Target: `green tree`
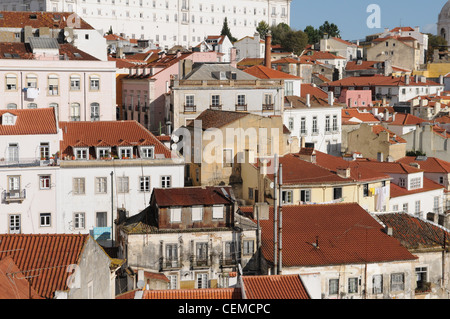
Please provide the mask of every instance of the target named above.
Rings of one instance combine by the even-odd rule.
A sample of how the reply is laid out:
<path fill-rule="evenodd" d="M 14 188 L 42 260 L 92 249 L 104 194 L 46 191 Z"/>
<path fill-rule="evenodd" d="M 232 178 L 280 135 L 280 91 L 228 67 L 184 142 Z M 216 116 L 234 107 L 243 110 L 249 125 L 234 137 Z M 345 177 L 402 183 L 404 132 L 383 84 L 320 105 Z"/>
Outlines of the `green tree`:
<path fill-rule="evenodd" d="M 327 21 L 325 21 L 324 24 L 319 27 L 320 38 L 323 38 L 324 34 L 328 34 L 329 37 L 336 37 L 340 38 L 340 31 L 338 27 L 334 23 L 330 23 Z"/>
<path fill-rule="evenodd" d="M 287 50 L 287 51 L 292 52 L 296 55 L 300 55 L 308 43 L 308 38 L 307 34 L 300 30 L 296 31 L 294 30 L 290 30 L 286 35 L 282 44 L 282 47 Z"/>
<path fill-rule="evenodd" d="M 314 44 L 319 42 L 320 40 L 320 34 L 319 30 L 314 28 L 313 26 L 309 25 L 304 30 L 304 34 L 305 32 L 308 37 L 308 44 Z"/>
<path fill-rule="evenodd" d="M 223 24 L 222 31 L 221 29 L 221 33 L 222 37 L 224 35 L 228 37 L 232 43 L 236 42 L 238 40 L 232 36 L 231 33 L 230 29 L 228 25 L 227 18 L 225 17 Z"/>
<path fill-rule="evenodd" d="M 431 33 L 427 33 L 428 37 L 427 61 L 428 62 L 432 62 L 435 48 L 436 49 L 440 50 L 438 51 L 443 51 L 447 49 L 447 45 L 448 45 L 447 41 L 442 36 L 430 34 Z"/>
<path fill-rule="evenodd" d="M 112 26 L 110 26 L 110 28 L 106 34 L 109 35 L 113 34 Z"/>
<path fill-rule="evenodd" d="M 256 29 L 256 30 L 259 34 L 261 39 L 264 39 L 269 30 L 269 26 L 264 20 L 260 21 Z"/>
<path fill-rule="evenodd" d="M 282 45 L 282 44 L 285 40 L 286 36 L 291 30 L 290 26 L 284 23 L 281 23 L 275 26 L 271 26 L 269 29 L 271 33 L 272 37 L 272 44 L 278 44 Z"/>

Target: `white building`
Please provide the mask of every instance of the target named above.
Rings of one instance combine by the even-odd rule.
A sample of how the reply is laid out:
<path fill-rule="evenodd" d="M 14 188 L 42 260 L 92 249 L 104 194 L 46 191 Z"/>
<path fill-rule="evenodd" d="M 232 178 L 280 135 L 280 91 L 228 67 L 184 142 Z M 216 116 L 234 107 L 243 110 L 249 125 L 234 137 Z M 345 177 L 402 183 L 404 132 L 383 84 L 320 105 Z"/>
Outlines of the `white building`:
<path fill-rule="evenodd" d="M 53 165 L 56 161 L 55 156 L 59 149 L 59 144 L 61 133 L 58 127 L 57 118 L 53 108 L 31 110 L 1 110 L 0 139 L 0 189 L 1 193 L 0 216 L 0 233 L 56 233 L 55 214 L 57 210 L 56 198 L 59 181 L 59 166 Z"/>
<path fill-rule="evenodd" d="M 241 61 L 242 59 L 249 58 L 265 58 L 265 43 L 264 39 L 261 39 L 260 34 L 256 32 L 253 37 L 246 36 L 233 43 L 233 44 L 237 50 L 237 61 Z"/>
<path fill-rule="evenodd" d="M 114 33 L 127 35 L 136 39 L 148 39 L 164 48 L 169 48 L 175 45 L 194 46 L 210 34 L 219 34 L 226 17 L 233 36 L 239 39 L 253 33 L 259 22 L 263 20 L 270 25 L 276 25 L 280 23 L 290 24 L 290 6 L 291 0 L 270 0 L 266 1 L 248 0 L 234 0 L 230 2 L 221 3 L 211 0 L 122 0 L 99 1 L 95 0 L 72 1 L 58 0 L 0 0 L 0 8 L 13 11 L 19 10 L 75 12 L 97 29 L 102 29 L 105 34 L 111 27 Z"/>
<path fill-rule="evenodd" d="M 319 40 L 319 51 L 327 51 L 332 53 L 338 56 L 345 57 L 347 61 L 352 61 L 362 57 L 363 53 L 363 50 L 358 44 L 352 43 L 336 37 L 329 37 L 327 36 Z"/>
<path fill-rule="evenodd" d="M 338 156 L 340 155 L 342 139 L 341 130 L 341 114 L 342 106 L 334 104 L 334 101 L 326 100 L 307 94 L 306 98 L 295 96 L 286 96 L 283 117 L 283 123 L 290 131 L 292 136 L 298 138 L 301 145 L 309 145 L 314 144 L 314 148 L 319 151 L 333 155 Z"/>
<path fill-rule="evenodd" d="M 55 107 L 58 111 L 58 119 L 65 121 L 83 121 L 116 120 L 116 82 L 115 77 L 116 71 L 115 62 L 101 61 L 69 44 L 58 44 L 56 39 L 33 38 L 30 43 L 31 49 L 24 43 L 0 43 L 0 94 L 2 98 L 0 109 L 18 109 Z M 16 54 L 15 58 L 11 57 L 10 50 Z"/>

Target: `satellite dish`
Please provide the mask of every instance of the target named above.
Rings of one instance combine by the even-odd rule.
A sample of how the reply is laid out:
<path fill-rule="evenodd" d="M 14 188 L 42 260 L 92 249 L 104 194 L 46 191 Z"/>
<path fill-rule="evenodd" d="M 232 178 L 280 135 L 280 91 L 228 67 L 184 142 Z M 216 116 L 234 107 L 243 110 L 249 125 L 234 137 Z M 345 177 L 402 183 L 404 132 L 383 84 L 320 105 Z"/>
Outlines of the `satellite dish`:
<path fill-rule="evenodd" d="M 139 280 L 137 283 L 137 288 L 141 289 L 145 287 L 145 282 L 143 280 Z"/>
<path fill-rule="evenodd" d="M 64 34 L 64 36 L 67 36 L 65 37 L 69 36 L 69 32 L 67 31 L 65 31 Z"/>
<path fill-rule="evenodd" d="M 271 182 L 269 186 L 270 186 L 271 189 L 275 188 L 274 187 L 274 182 Z"/>
<path fill-rule="evenodd" d="M 72 38 L 71 37 L 67 37 L 66 41 L 67 39 L 67 42 L 71 43 L 69 42 L 72 42 Z"/>
<path fill-rule="evenodd" d="M 174 143 L 177 143 L 179 141 L 179 137 L 177 135 L 173 135 L 171 138 Z"/>

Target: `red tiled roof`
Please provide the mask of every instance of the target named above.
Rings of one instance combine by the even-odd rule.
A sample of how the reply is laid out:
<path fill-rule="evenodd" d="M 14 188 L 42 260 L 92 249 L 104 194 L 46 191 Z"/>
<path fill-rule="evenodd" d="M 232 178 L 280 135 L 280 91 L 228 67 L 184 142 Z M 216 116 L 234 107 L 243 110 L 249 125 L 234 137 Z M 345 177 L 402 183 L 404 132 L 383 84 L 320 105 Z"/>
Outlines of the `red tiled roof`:
<path fill-rule="evenodd" d="M 244 287 L 245 295 L 247 299 L 311 299 L 299 275 L 275 275 L 271 276 L 242 276 L 242 279 Z"/>
<path fill-rule="evenodd" d="M 57 134 L 57 124 L 55 114 L 53 108 L 38 108 L 36 109 L 22 109 L 0 110 L 1 121 L 0 124 L 0 135 L 28 135 L 51 134 Z M 15 125 L 3 125 L 3 114 L 9 113 L 18 116 Z"/>
<path fill-rule="evenodd" d="M 449 138 L 450 138 L 450 133 L 447 132 L 446 129 L 444 129 L 437 125 L 433 125 L 433 132 L 438 135 L 446 139 Z"/>
<path fill-rule="evenodd" d="M 367 159 L 357 159 L 359 166 L 365 169 L 366 168 L 372 169 L 372 170 L 388 174 L 407 174 L 414 173 L 423 172 L 423 170 L 419 169 L 403 163 L 399 162 L 380 162 L 375 160 Z"/>
<path fill-rule="evenodd" d="M 404 246 L 409 249 L 428 248 L 442 248 L 444 245 L 444 238 L 447 237 L 446 244 L 448 248 L 449 243 L 450 233 L 443 228 L 435 225 L 427 221 L 417 218 L 410 214 L 402 212 L 394 213 L 378 214 L 377 216 L 387 227 L 391 227 L 393 231 L 393 237 L 399 240 L 402 244 Z"/>
<path fill-rule="evenodd" d="M 310 96 L 314 96 L 319 98 L 326 99 L 328 98 L 328 94 L 320 88 L 311 84 L 301 84 L 301 97 L 306 97 L 307 94 L 310 94 Z"/>
<path fill-rule="evenodd" d="M 372 69 L 376 69 L 374 64 L 381 63 L 380 61 L 362 61 L 359 63 L 358 63 L 355 61 L 348 61 L 346 65 L 346 71 L 365 70 Z"/>
<path fill-rule="evenodd" d="M 209 288 L 205 289 L 188 289 L 166 290 L 145 290 L 142 299 L 203 299 L 242 299 L 241 290 L 240 288 Z"/>
<path fill-rule="evenodd" d="M 78 121 L 74 122 L 60 122 L 59 125 L 63 132 L 63 139 L 61 142 L 61 148 L 62 158 L 67 155 L 72 156 L 72 147 L 81 141 L 86 145 L 94 147 L 101 141 L 110 145 L 117 146 L 123 143 L 129 143 L 129 145 L 138 145 L 140 141 L 147 140 L 152 141 L 155 148 L 155 154 L 162 154 L 166 158 L 171 158 L 171 151 L 163 144 L 151 133 L 136 121 L 101 121 L 91 122 Z"/>
<path fill-rule="evenodd" d="M 313 60 L 325 60 L 342 59 L 346 60 L 345 59 L 344 57 L 338 56 L 326 51 L 310 51 L 314 53 L 313 54 L 308 56 Z"/>
<path fill-rule="evenodd" d="M 257 66 L 250 67 L 243 70 L 245 72 L 258 78 L 263 79 L 296 79 L 300 80 L 302 78 L 287 73 L 272 69 L 262 65 L 255 65 Z"/>
<path fill-rule="evenodd" d="M 330 39 L 332 39 L 347 45 L 350 46 L 354 46 L 361 47 L 357 45 L 358 44 L 352 43 L 350 42 L 337 37 L 333 37 Z"/>
<path fill-rule="evenodd" d="M 423 187 L 419 189 L 409 190 L 408 190 L 393 183 L 390 184 L 390 197 L 392 198 L 411 195 L 440 189 L 444 189 L 444 186 L 436 183 L 429 179 L 425 177 L 423 177 Z"/>
<path fill-rule="evenodd" d="M 172 188 L 156 188 L 153 190 L 152 199 L 154 198 L 158 207 L 177 206 L 184 206 L 203 205 L 208 206 L 216 204 L 222 204 L 226 205 L 231 204 L 231 199 L 226 198 L 222 191 L 223 188 L 229 195 L 231 188 L 228 186 L 221 187 L 217 186 L 206 186 L 204 187 L 194 187 Z"/>
<path fill-rule="evenodd" d="M 396 134 L 391 131 L 380 125 L 374 125 L 371 127 L 373 132 L 378 135 L 383 132 L 387 132 L 389 135 L 389 142 L 392 144 L 407 143 L 407 141 L 401 137 L 396 135 Z"/>
<path fill-rule="evenodd" d="M 393 28 L 393 29 L 389 31 L 392 32 L 407 31 L 414 31 L 416 30 L 410 27 L 395 27 L 397 28 Z"/>
<path fill-rule="evenodd" d="M 28 235 L 0 234 L 0 259 L 10 256 L 21 271 L 28 276 L 32 287 L 39 295 L 45 298 L 52 298 L 55 291 L 60 290 L 67 290 L 67 280 L 70 273 L 66 271 L 69 264 L 78 264 L 81 253 L 90 235 L 55 234 L 47 235 Z"/>
<path fill-rule="evenodd" d="M 283 58 L 275 60 L 271 62 L 272 66 L 274 64 L 298 64 L 301 62 L 298 60 L 293 58 L 287 57 L 283 57 Z"/>
<path fill-rule="evenodd" d="M 249 113 L 243 112 L 226 111 L 206 109 L 194 120 L 201 121 L 202 129 L 205 130 L 209 128 L 220 128 L 235 121 L 243 118 L 249 115 Z M 191 122 L 187 127 L 193 127 L 195 123 Z"/>
<path fill-rule="evenodd" d="M 12 11 L 0 11 L 3 16 L 0 20 L 0 28 L 22 28 L 26 26 L 30 26 L 33 28 L 48 27 L 51 29 L 63 29 L 69 26 L 69 22 L 73 22 L 73 29 L 95 29 L 75 13 L 67 12 L 46 12 Z M 79 20 L 75 18 L 77 16 Z M 79 23 L 74 23 L 79 21 Z"/>
<path fill-rule="evenodd" d="M 43 297 L 39 296 L 32 287 L 31 288 L 29 282 L 27 279 L 27 274 L 24 274 L 17 266 L 12 258 L 9 256 L 0 260 L 0 299 L 43 299 Z"/>
<path fill-rule="evenodd" d="M 293 106 L 291 107 L 294 108 L 308 108 L 307 104 L 307 100 L 306 97 L 292 96 L 285 96 L 285 102 Z M 328 97 L 324 98 L 318 97 L 314 95 L 310 97 L 310 107 L 314 108 L 315 107 L 325 107 L 332 108 L 338 106 L 336 105 L 331 106 L 328 102 Z"/>
<path fill-rule="evenodd" d="M 383 228 L 372 216 L 356 203 L 347 203 L 345 204 L 311 205 L 283 206 L 283 230 L 282 234 L 283 250 L 283 267 L 316 266 L 351 264 L 361 264 L 375 262 L 388 262 L 410 260 L 416 259 L 399 241 L 383 232 Z M 262 228 L 262 254 L 268 262 L 273 263 L 273 207 L 269 207 L 269 220 L 259 220 Z"/>
<path fill-rule="evenodd" d="M 341 87 L 357 87 L 364 86 L 368 87 L 379 86 L 407 86 L 405 82 L 405 76 L 399 77 L 377 75 L 372 76 L 360 76 L 343 78 L 343 79 L 327 83 L 321 86 L 328 86 L 332 87 L 336 86 Z M 414 78 L 415 77 L 410 77 L 410 86 L 440 86 L 440 84 L 436 82 L 428 80 L 424 82 L 418 81 L 417 83 Z"/>
<path fill-rule="evenodd" d="M 380 122 L 380 120 L 375 117 L 372 113 L 366 112 L 361 112 L 357 109 L 351 108 L 345 108 L 347 109 L 342 109 L 341 114 L 342 122 L 343 124 L 348 122 L 352 122 L 350 121 L 353 117 L 365 123 L 370 123 L 374 124 Z"/>
<path fill-rule="evenodd" d="M 412 163 L 417 163 L 424 172 L 431 173 L 450 173 L 450 162 L 445 161 L 441 159 L 434 157 L 426 157 L 426 159 L 419 159 L 416 157 L 412 156 L 408 156 L 400 159 L 397 161 L 408 165 Z"/>
<path fill-rule="evenodd" d="M 237 63 L 237 67 L 241 69 L 252 66 L 265 64 L 264 63 L 264 58 L 245 58 L 243 59 Z"/>
<path fill-rule="evenodd" d="M 391 125 L 418 125 L 421 123 L 426 122 L 426 121 L 418 117 L 408 113 L 397 113 L 395 116 L 395 120 L 392 120 L 392 116 L 390 119 L 391 121 L 388 123 Z"/>

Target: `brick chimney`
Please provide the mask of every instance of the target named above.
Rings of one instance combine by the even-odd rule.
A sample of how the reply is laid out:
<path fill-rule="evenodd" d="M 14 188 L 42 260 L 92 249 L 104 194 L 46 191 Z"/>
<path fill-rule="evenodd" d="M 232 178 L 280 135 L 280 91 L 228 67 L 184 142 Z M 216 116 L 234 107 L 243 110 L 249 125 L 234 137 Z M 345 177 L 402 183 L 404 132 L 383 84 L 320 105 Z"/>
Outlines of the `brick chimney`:
<path fill-rule="evenodd" d="M 271 68 L 271 43 L 272 37 L 270 31 L 266 34 L 265 41 L 265 51 L 264 64 L 266 67 Z"/>

